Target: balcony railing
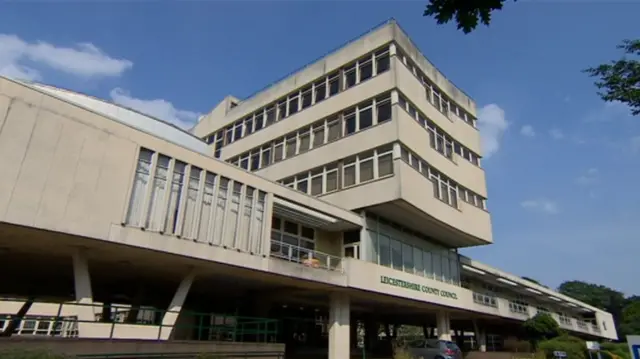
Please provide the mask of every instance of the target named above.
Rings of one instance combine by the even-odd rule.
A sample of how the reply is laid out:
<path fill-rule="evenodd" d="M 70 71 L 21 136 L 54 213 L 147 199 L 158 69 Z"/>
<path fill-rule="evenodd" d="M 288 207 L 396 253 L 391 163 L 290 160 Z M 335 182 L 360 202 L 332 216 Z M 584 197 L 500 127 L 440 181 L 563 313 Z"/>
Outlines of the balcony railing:
<path fill-rule="evenodd" d="M 271 256 L 301 264 L 309 267 L 342 272 L 342 262 L 340 257 L 335 256 L 314 250 L 301 247 L 278 241 L 271 241 Z"/>
<path fill-rule="evenodd" d="M 39 301 L 34 303 L 27 313 L 23 316 L 4 314 L 0 316 L 0 333 L 7 329 L 10 323 L 15 320 L 17 324 L 12 334 L 19 335 L 59 337 L 69 338 L 80 337 L 87 335 L 81 331 L 88 326 L 91 337 L 105 339 L 130 339 L 163 340 L 163 332 L 177 331 L 186 340 L 209 341 L 259 342 L 274 342 L 279 332 L 277 319 L 247 317 L 221 314 L 192 312 L 185 310 L 178 311 L 164 310 L 148 307 L 137 307 L 125 305 L 110 305 L 99 303 L 88 304 L 71 302 L 47 302 Z M 0 298 L 0 306 L 4 310 L 13 309 L 23 305 L 25 299 Z M 182 317 L 186 320 L 173 325 L 163 324 L 163 317 L 168 314 Z M 79 319 L 77 312 L 86 311 L 93 312 L 92 319 Z M 103 313 L 109 313 L 107 317 L 103 317 Z"/>

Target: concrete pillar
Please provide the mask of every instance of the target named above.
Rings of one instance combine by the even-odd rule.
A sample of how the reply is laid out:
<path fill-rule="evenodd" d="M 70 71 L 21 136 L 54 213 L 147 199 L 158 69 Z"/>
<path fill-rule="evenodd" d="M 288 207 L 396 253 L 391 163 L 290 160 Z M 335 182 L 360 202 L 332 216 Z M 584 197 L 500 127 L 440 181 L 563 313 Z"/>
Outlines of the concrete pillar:
<path fill-rule="evenodd" d="M 162 331 L 160 337 L 164 340 L 168 340 L 172 334 L 173 330 L 188 294 L 195 278 L 195 272 L 193 271 L 186 275 L 179 285 L 168 308 L 168 310 L 162 318 Z"/>
<path fill-rule="evenodd" d="M 475 320 L 473 320 L 474 330 L 475 339 L 477 343 L 478 350 L 481 352 L 486 352 L 486 332 L 484 328 Z"/>
<path fill-rule="evenodd" d="M 442 310 L 436 314 L 438 340 L 444 340 L 451 341 L 452 338 L 451 335 L 450 317 L 449 312 Z"/>
<path fill-rule="evenodd" d="M 329 359 L 342 359 L 350 357 L 350 301 L 348 295 L 343 293 L 332 293 L 330 299 L 329 322 Z"/>
<path fill-rule="evenodd" d="M 93 301 L 91 281 L 88 264 L 84 251 L 78 249 L 73 255 L 72 259 L 73 261 L 74 285 L 76 302 L 80 304 L 77 308 L 77 314 L 79 322 L 91 322 L 95 321 L 95 317 L 93 305 Z"/>

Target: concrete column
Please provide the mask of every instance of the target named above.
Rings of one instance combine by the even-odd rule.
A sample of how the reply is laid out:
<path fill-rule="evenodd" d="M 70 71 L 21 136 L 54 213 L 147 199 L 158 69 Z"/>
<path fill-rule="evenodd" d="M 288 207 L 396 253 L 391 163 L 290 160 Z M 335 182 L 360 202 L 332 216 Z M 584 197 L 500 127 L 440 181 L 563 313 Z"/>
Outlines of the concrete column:
<path fill-rule="evenodd" d="M 437 325 L 437 329 L 438 339 L 443 340 L 451 341 L 452 337 L 451 337 L 450 314 L 446 311 L 442 310 L 437 313 L 436 317 Z"/>
<path fill-rule="evenodd" d="M 193 271 L 186 275 L 179 285 L 168 308 L 168 312 L 162 317 L 162 324 L 161 339 L 168 340 L 173 332 L 174 326 L 178 320 L 179 315 L 195 278 L 195 272 Z"/>
<path fill-rule="evenodd" d="M 76 302 L 80 304 L 77 308 L 77 314 L 80 322 L 93 322 L 95 319 L 92 291 L 91 281 L 88 264 L 84 251 L 78 249 L 72 256 L 73 264 L 75 295 Z"/>
<path fill-rule="evenodd" d="M 343 293 L 332 293 L 330 300 L 329 321 L 329 359 L 342 359 L 350 357 L 350 301 L 348 295 Z"/>
<path fill-rule="evenodd" d="M 484 328 L 483 329 L 476 320 L 473 320 L 474 330 L 475 339 L 477 343 L 478 350 L 481 352 L 486 352 L 486 332 Z"/>

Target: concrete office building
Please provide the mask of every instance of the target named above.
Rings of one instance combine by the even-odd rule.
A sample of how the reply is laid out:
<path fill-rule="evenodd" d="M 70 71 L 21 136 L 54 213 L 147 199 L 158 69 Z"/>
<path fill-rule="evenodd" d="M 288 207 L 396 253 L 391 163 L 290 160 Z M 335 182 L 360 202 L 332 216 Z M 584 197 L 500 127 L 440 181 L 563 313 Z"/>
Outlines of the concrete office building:
<path fill-rule="evenodd" d="M 466 333 L 473 333 L 475 350 L 497 349 L 504 338 L 518 331 L 519 324 L 539 312 L 550 312 L 564 329 L 588 338 L 618 339 L 611 314 L 551 290 L 458 254 L 458 248 L 493 244 L 475 103 L 441 74 L 421 53 L 393 20 L 245 100 L 227 96 L 188 133 L 147 116 L 91 97 L 43 85 L 0 79 L 0 265 L 4 274 L 0 306 L 0 330 L 9 328 L 17 334 L 90 338 L 221 341 L 262 343 L 263 348 L 285 350 L 293 355 L 312 349 L 327 352 L 330 359 L 346 359 L 350 352 L 377 351 L 379 324 L 410 324 L 424 327 L 426 335 L 462 342 Z"/>

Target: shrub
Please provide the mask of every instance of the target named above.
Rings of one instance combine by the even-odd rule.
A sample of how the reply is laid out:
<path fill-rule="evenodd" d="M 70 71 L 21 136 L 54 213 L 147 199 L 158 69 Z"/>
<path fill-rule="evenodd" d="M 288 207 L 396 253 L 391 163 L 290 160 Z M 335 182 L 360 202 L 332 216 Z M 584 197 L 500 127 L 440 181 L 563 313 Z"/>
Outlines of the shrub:
<path fill-rule="evenodd" d="M 393 358 L 394 359 L 413 359 L 412 355 L 410 353 L 406 348 L 402 347 L 397 347 L 394 349 Z"/>
<path fill-rule="evenodd" d="M 517 339 L 512 337 L 513 338 L 505 338 L 503 346 L 504 351 L 510 352 L 525 353 L 532 353 L 531 343 L 527 341 Z"/>
<path fill-rule="evenodd" d="M 563 335 L 556 338 L 540 342 L 538 345 L 538 349 L 545 352 L 547 358 L 553 358 L 553 351 L 562 351 L 566 352 L 568 358 L 575 359 L 587 359 L 589 358 L 586 347 L 586 342 L 579 338 L 567 335 Z"/>
<path fill-rule="evenodd" d="M 534 350 L 540 340 L 548 340 L 557 337 L 561 334 L 558 322 L 550 315 L 546 313 L 539 313 L 525 321 L 522 325 L 527 337 L 532 345 Z"/>
<path fill-rule="evenodd" d="M 630 355 L 627 343 L 618 343 L 606 342 L 600 344 L 602 351 L 606 351 L 613 355 L 614 355 L 622 359 L 630 359 Z"/>

